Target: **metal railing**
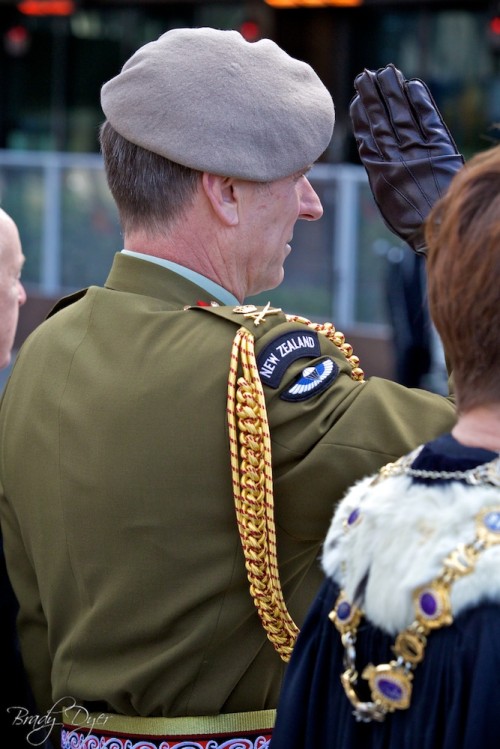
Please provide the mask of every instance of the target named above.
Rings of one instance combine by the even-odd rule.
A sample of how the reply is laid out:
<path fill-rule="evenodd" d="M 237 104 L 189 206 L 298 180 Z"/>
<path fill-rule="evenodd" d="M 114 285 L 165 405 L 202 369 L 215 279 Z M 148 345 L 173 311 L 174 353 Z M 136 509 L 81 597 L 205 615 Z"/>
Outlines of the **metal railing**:
<path fill-rule="evenodd" d="M 22 276 L 27 287 L 51 298 L 72 290 L 104 281 L 114 253 L 122 248 L 122 243 L 117 212 L 106 183 L 100 154 L 0 151 L 0 204 L 17 221 L 27 261 Z M 324 214 L 319 222 L 298 221 L 294 232 L 293 251 L 285 264 L 285 279 L 280 287 L 253 299 L 268 298 L 285 309 L 314 318 L 333 319 L 342 327 L 387 325 L 384 284 L 388 252 L 396 240 L 384 226 L 370 192 L 365 172 L 361 166 L 342 164 L 316 164 L 308 176 L 323 202 Z"/>

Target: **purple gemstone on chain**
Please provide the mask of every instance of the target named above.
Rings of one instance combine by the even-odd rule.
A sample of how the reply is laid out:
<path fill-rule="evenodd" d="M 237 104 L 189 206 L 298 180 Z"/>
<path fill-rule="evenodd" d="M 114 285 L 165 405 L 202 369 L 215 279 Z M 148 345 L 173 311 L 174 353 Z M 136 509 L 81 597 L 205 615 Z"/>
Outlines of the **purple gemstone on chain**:
<path fill-rule="evenodd" d="M 348 620 L 351 614 L 351 606 L 348 602 L 344 600 L 345 601 L 341 601 L 336 610 L 337 616 L 339 620 L 344 621 Z"/>
<path fill-rule="evenodd" d="M 347 524 L 350 526 L 354 524 L 357 520 L 358 519 L 360 514 L 360 510 L 359 508 L 355 508 L 349 515 L 347 519 Z"/>
<path fill-rule="evenodd" d="M 500 512 L 492 511 L 487 514 L 484 518 L 484 523 L 488 530 L 496 533 L 500 532 Z"/>
<path fill-rule="evenodd" d="M 382 678 L 377 680 L 377 687 L 386 699 L 393 701 L 400 701 L 403 695 L 403 690 L 401 686 L 396 682 L 389 679 Z"/>
<path fill-rule="evenodd" d="M 420 607 L 422 611 L 427 617 L 431 617 L 435 615 L 437 611 L 438 605 L 437 599 L 432 593 L 428 592 L 424 592 L 420 597 Z"/>

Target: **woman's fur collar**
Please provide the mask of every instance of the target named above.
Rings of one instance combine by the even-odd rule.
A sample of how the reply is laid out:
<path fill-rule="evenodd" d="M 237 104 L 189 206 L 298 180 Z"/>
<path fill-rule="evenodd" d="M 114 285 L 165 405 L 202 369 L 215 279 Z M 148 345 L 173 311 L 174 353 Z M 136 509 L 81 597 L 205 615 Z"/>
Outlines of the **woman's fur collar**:
<path fill-rule="evenodd" d="M 407 476 L 389 477 L 373 485 L 373 476 L 361 481 L 352 488 L 338 507 L 324 544 L 322 563 L 325 573 L 344 589 L 349 599 L 361 607 L 370 621 L 392 635 L 405 628 L 415 619 L 411 593 L 417 588 L 432 581 L 441 571 L 444 558 L 459 545 L 473 541 L 475 536 L 475 516 L 483 507 L 500 506 L 500 490 L 486 485 L 475 487 L 456 482 L 448 483 L 437 481 L 430 485 L 415 483 Z M 500 602 L 500 546 L 494 546 L 481 554 L 474 572 L 456 581 L 451 590 L 451 602 L 454 615 L 469 607 L 484 601 Z M 357 506 L 360 510 L 359 520 L 345 531 L 344 523 Z"/>

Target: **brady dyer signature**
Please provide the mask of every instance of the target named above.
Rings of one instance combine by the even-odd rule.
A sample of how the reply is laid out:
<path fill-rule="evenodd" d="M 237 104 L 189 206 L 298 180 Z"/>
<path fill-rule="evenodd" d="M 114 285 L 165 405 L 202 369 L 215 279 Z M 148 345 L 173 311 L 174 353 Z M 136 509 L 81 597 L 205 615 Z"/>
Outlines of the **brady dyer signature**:
<path fill-rule="evenodd" d="M 30 728 L 25 738 L 31 746 L 42 746 L 49 738 L 54 729 L 58 726 L 63 726 L 62 716 L 65 710 L 72 710 L 72 721 L 77 722 L 79 726 L 92 729 L 104 726 L 108 718 L 105 713 L 90 713 L 85 707 L 78 705 L 74 698 L 66 697 L 59 699 L 44 715 L 31 714 L 27 708 L 18 706 L 7 707 L 7 711 L 12 717 L 12 725 Z"/>

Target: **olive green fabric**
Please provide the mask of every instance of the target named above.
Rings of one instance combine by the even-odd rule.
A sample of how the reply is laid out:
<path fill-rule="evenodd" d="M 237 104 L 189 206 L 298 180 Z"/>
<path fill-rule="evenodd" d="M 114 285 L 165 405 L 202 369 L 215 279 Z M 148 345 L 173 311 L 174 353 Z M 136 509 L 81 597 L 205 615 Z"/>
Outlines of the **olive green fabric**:
<path fill-rule="evenodd" d="M 255 335 L 257 351 L 288 331 L 305 328 L 287 322 L 283 314 L 269 316 L 258 328 L 228 307 L 195 307 L 211 301 L 202 289 L 156 264 L 118 254 L 105 288 L 93 287 L 56 312 L 33 333 L 22 348 L 5 391 L 0 412 L 0 507 L 8 567 L 21 607 L 19 625 L 23 654 L 41 711 L 67 695 L 79 702 L 103 701 L 111 712 L 148 716 L 186 716 L 275 708 L 285 666 L 266 637 L 249 593 L 233 504 L 226 402 L 231 346 L 238 328 L 245 322 Z M 336 502 L 351 483 L 451 427 L 456 416 L 453 400 L 379 379 L 359 383 L 350 378 L 351 367 L 336 346 L 320 335 L 322 354 L 334 358 L 340 375 L 325 391 L 300 402 L 286 402 L 279 394 L 313 360 L 299 359 L 291 364 L 277 390 L 265 386 L 272 442 L 279 560 L 285 598 L 291 614 L 299 626 L 322 580 L 318 557 Z"/>

